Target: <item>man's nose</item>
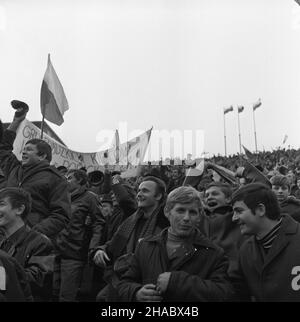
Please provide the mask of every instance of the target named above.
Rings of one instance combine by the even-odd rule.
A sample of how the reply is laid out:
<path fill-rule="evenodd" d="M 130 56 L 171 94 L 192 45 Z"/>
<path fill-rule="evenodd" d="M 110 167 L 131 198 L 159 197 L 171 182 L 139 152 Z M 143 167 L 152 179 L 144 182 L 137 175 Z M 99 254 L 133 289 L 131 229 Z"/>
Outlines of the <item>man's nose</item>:
<path fill-rule="evenodd" d="M 235 213 L 233 213 L 232 220 L 234 222 L 239 220 L 239 216 Z"/>

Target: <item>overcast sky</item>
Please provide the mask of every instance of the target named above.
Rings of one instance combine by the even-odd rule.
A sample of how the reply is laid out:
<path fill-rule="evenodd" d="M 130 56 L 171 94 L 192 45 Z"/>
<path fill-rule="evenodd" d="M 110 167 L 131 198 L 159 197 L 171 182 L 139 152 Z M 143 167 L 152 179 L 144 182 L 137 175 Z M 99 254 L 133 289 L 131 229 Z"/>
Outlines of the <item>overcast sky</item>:
<path fill-rule="evenodd" d="M 284 135 L 288 135 L 286 146 L 300 148 L 300 7 L 292 0 L 139 0 L 102 0 L 92 1 L 42 0 L 0 0 L 0 93 L 1 119 L 9 122 L 14 114 L 9 102 L 13 99 L 25 100 L 30 106 L 29 121 L 41 120 L 40 107 L 40 88 L 47 64 L 47 53 L 51 54 L 52 63 L 64 88 L 70 107 L 64 116 L 66 122 L 60 127 L 49 124 L 71 149 L 83 152 L 97 151 L 101 147 L 96 137 L 102 129 L 116 129 L 120 122 L 127 122 L 128 132 L 139 129 L 143 132 L 153 126 L 154 130 L 204 131 L 204 150 L 211 154 L 224 153 L 223 107 L 245 105 L 245 111 L 240 114 L 242 143 L 251 150 L 255 149 L 253 129 L 252 105 L 260 97 L 263 105 L 256 110 L 258 149 L 272 149 L 282 144 Z M 235 153 L 239 151 L 238 137 L 237 110 L 226 115 L 227 153 Z"/>

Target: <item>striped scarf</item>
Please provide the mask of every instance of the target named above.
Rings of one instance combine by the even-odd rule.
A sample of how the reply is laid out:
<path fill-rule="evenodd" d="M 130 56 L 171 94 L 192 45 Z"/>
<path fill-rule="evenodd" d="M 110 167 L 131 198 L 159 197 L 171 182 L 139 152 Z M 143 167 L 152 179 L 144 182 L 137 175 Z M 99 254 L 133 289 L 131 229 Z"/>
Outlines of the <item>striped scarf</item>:
<path fill-rule="evenodd" d="M 257 242 L 260 244 L 265 252 L 268 253 L 273 244 L 273 243 L 277 236 L 280 228 L 281 228 L 282 218 L 281 218 L 277 224 L 273 227 L 271 231 L 267 233 L 264 237 L 260 239 L 256 237 Z"/>

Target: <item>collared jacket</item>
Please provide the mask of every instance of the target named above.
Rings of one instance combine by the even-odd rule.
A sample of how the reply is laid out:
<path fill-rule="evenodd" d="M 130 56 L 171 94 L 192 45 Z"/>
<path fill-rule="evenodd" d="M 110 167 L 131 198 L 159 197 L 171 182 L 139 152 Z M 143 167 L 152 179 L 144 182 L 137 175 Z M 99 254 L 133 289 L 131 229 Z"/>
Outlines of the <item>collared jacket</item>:
<path fill-rule="evenodd" d="M 30 286 L 27 280 L 25 272 L 21 265 L 15 259 L 8 255 L 4 252 L 0 250 L 0 281 L 1 279 L 0 288 L 0 302 L 32 302 L 33 298 L 31 292 Z"/>
<path fill-rule="evenodd" d="M 241 245 L 246 238 L 241 234 L 239 226 L 234 222 L 232 221 L 233 211 L 231 206 L 223 206 L 216 208 L 213 212 L 209 212 L 206 208 L 206 214 L 201 215 L 199 224 L 198 228 L 203 234 L 214 242 L 219 246 L 224 249 L 225 253 L 228 257 L 230 262 L 230 270 L 233 264 L 235 266 L 238 256 L 238 251 Z"/>
<path fill-rule="evenodd" d="M 230 300 L 233 295 L 233 289 L 231 285 L 227 274 L 228 262 L 223 250 L 212 242 L 197 230 L 193 235 L 189 249 L 177 262 L 172 264 L 169 259 L 167 253 L 166 244 L 168 231 L 166 228 L 158 235 L 144 239 L 139 242 L 129 268 L 126 273 L 122 276 L 121 281 L 118 285 L 118 291 L 123 301 L 135 301 L 135 294 L 143 285 L 151 283 L 156 284 L 158 276 L 162 273 L 167 272 L 171 272 L 169 281 L 166 292 L 162 294 L 163 301 L 178 301 L 182 302 L 209 301 L 223 301 Z"/>
<path fill-rule="evenodd" d="M 288 198 L 281 203 L 280 202 L 280 207 L 282 214 L 289 214 L 292 218 L 298 222 L 300 222 L 300 200 L 296 198 L 293 196 L 289 196 Z"/>
<path fill-rule="evenodd" d="M 52 274 L 53 268 L 53 246 L 49 238 L 42 234 L 31 229 L 27 226 L 23 226 L 16 232 L 13 234 L 17 234 L 17 238 L 11 238 L 12 242 L 6 243 L 11 239 L 9 238 L 6 240 L 3 236 L 0 242 L 0 249 L 5 251 L 9 255 L 17 260 L 20 265 L 24 268 L 27 278 L 29 282 L 34 296 L 39 296 L 44 286 L 45 280 Z"/>
<path fill-rule="evenodd" d="M 22 187 L 31 194 L 32 200 L 32 210 L 27 219 L 29 225 L 38 231 L 46 235 L 50 238 L 54 240 L 58 233 L 65 227 L 68 222 L 71 210 L 70 205 L 70 201 L 67 190 L 67 182 L 56 169 L 55 167 L 49 165 L 48 161 L 42 161 L 35 165 L 31 166 L 23 167 L 20 162 L 13 153 L 13 144 L 16 134 L 14 131 L 6 130 L 4 132 L 2 142 L 0 142 L 0 166 L 7 180 L 7 187 Z"/>
<path fill-rule="evenodd" d="M 273 242 L 272 246 L 263 260 L 262 251 L 254 236 L 250 237 L 242 246 L 240 250 L 239 257 L 238 266 L 236 270 L 230 273 L 231 280 L 235 287 L 238 300 L 248 300 L 252 299 L 263 302 L 270 301 L 274 302 L 277 301 L 300 301 L 300 224 L 288 215 L 284 215 L 282 222 L 281 227 L 276 238 Z"/>
<path fill-rule="evenodd" d="M 58 249 L 62 257 L 76 260 L 87 261 L 89 250 L 96 248 L 99 244 L 103 231 L 105 220 L 101 212 L 96 195 L 88 190 L 84 185 L 79 190 L 71 194 L 71 203 L 72 213 L 70 221 L 67 227 L 58 235 L 57 244 Z"/>

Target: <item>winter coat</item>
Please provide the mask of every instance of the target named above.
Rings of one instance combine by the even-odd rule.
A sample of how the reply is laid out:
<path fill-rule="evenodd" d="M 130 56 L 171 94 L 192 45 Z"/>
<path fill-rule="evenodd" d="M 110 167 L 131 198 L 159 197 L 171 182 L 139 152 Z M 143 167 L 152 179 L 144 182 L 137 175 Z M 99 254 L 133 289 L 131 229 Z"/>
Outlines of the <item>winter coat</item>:
<path fill-rule="evenodd" d="M 30 286 L 27 280 L 25 272 L 21 265 L 15 259 L 8 255 L 4 252 L 0 250 L 0 287 L 0 302 L 32 302 L 33 298 L 31 292 Z M 5 282 L 4 289 L 2 287 L 2 282 L 6 281 Z"/>
<path fill-rule="evenodd" d="M 56 235 L 65 227 L 68 222 L 71 211 L 70 206 L 70 202 L 67 190 L 67 182 L 56 169 L 55 167 L 49 165 L 48 161 L 42 161 L 35 165 L 23 167 L 20 162 L 12 152 L 14 139 L 15 139 L 16 133 L 7 129 L 4 133 L 2 142 L 0 142 L 0 166 L 7 180 L 7 187 L 21 187 L 30 193 L 32 198 L 32 210 L 27 219 L 28 224 L 36 230 L 46 235 L 51 239 L 55 239 Z"/>
<path fill-rule="evenodd" d="M 45 282 L 46 278 L 50 278 L 53 271 L 53 246 L 50 240 L 44 235 L 31 229 L 27 226 L 23 226 L 7 239 L 4 238 L 0 239 L 0 249 L 4 251 L 9 255 L 16 259 L 25 270 L 26 275 L 31 287 L 32 291 L 34 297 L 40 296 Z"/>
<path fill-rule="evenodd" d="M 119 183 L 119 184 L 112 185 L 112 189 L 118 202 L 118 206 L 115 206 L 112 215 L 106 219 L 105 227 L 102 242 L 102 244 L 111 239 L 118 228 L 124 220 L 134 213 L 137 209 L 137 205 L 136 201 L 128 192 L 128 188 L 123 185 L 124 184 Z"/>
<path fill-rule="evenodd" d="M 105 220 L 100 210 L 99 204 L 96 196 L 84 186 L 71 195 L 71 202 L 72 214 L 68 226 L 58 235 L 57 242 L 57 247 L 62 257 L 78 260 L 87 261 L 88 251 L 95 248 L 99 245 L 103 231 Z"/>
<path fill-rule="evenodd" d="M 300 224 L 293 219 L 289 215 L 285 215 L 277 236 L 263 262 L 262 251 L 254 236 L 250 237 L 242 246 L 240 250 L 238 265 L 237 269 L 230 274 L 231 280 L 236 289 L 238 300 L 249 300 L 251 296 L 257 301 L 300 301 Z"/>
<path fill-rule="evenodd" d="M 298 222 L 300 222 L 300 200 L 292 196 L 289 196 L 286 200 L 281 203 L 280 204 L 281 212 L 284 214 L 288 214 L 292 217 Z"/>
<path fill-rule="evenodd" d="M 199 224 L 198 228 L 203 234 L 214 242 L 219 246 L 224 249 L 226 255 L 228 256 L 230 264 L 230 268 L 236 263 L 238 256 L 238 251 L 241 245 L 246 238 L 241 235 L 240 229 L 238 225 L 232 221 L 233 211 L 231 206 L 225 206 L 217 208 L 212 212 L 209 212 L 206 208 L 206 214 L 201 215 Z"/>
<path fill-rule="evenodd" d="M 166 243 L 168 231 L 165 229 L 158 235 L 144 239 L 139 243 L 129 268 L 122 277 L 118 287 L 118 291 L 123 301 L 135 301 L 135 294 L 143 285 L 151 283 L 156 284 L 158 276 L 162 273 L 167 272 L 171 272 L 170 278 L 166 292 L 162 294 L 163 301 L 195 302 L 196 301 L 222 301 L 229 300 L 233 294 L 233 288 L 229 282 L 227 273 L 228 261 L 224 255 L 224 251 L 205 237 L 197 230 L 192 239 L 189 251 L 175 263 L 171 263 L 167 254 Z"/>

